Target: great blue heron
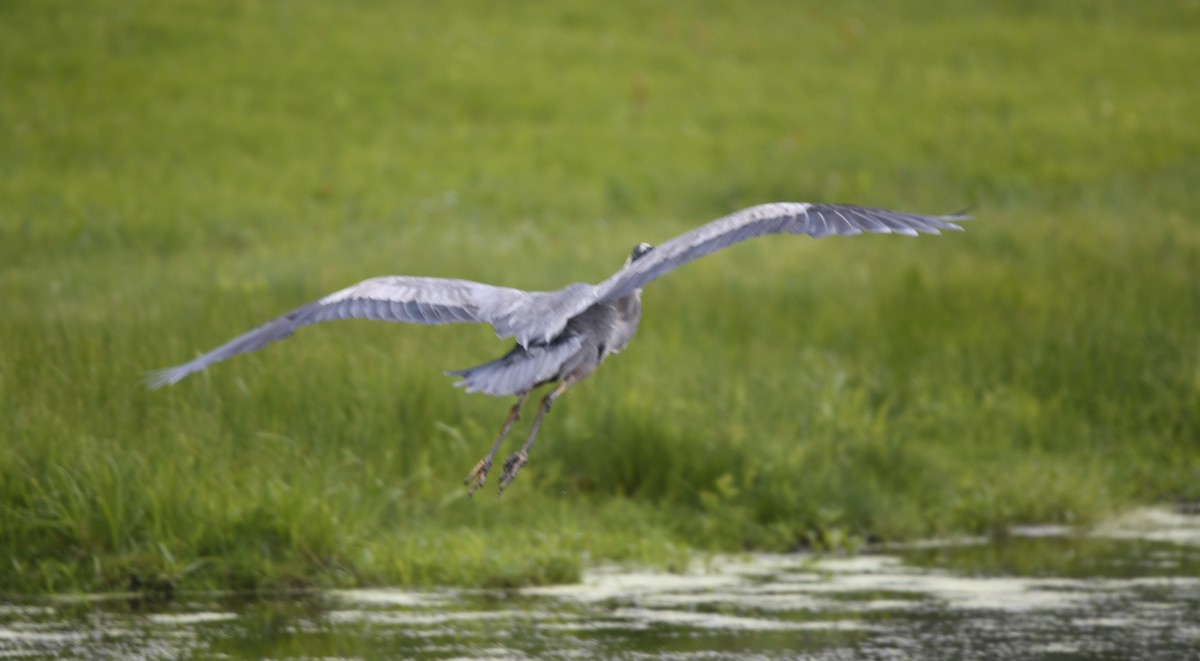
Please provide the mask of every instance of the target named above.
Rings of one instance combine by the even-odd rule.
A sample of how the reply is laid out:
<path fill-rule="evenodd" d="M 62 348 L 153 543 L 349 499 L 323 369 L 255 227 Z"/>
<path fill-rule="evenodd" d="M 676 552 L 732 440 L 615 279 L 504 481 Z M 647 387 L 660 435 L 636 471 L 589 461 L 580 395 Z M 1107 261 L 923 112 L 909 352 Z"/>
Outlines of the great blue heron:
<path fill-rule="evenodd" d="M 787 233 L 818 237 L 867 233 L 938 234 L 940 230 L 962 230 L 954 221 L 970 218 L 962 213 L 938 217 L 849 205 L 798 203 L 771 203 L 744 209 L 674 238 L 656 248 L 643 242 L 634 247 L 623 268 L 599 284 L 575 283 L 554 291 L 532 292 L 455 279 L 403 276 L 386 276 L 369 279 L 295 309 L 184 364 L 148 374 L 147 385 L 157 390 L 209 365 L 287 337 L 303 325 L 336 319 L 357 318 L 433 325 L 460 322 L 489 323 L 500 338 L 515 337 L 516 345 L 501 358 L 478 366 L 445 374 L 462 378 L 454 385 L 495 396 L 518 396 L 495 442 L 464 480 L 471 496 L 485 481 L 499 447 L 520 415 L 521 408 L 532 391 L 543 384 L 558 383 L 543 399 L 524 446 L 506 460 L 499 487 L 501 494 L 528 462 L 528 455 L 543 419 L 555 400 L 570 386 L 589 375 L 607 356 L 620 352 L 632 340 L 641 316 L 641 287 L 684 263 L 744 240 L 763 235 Z"/>

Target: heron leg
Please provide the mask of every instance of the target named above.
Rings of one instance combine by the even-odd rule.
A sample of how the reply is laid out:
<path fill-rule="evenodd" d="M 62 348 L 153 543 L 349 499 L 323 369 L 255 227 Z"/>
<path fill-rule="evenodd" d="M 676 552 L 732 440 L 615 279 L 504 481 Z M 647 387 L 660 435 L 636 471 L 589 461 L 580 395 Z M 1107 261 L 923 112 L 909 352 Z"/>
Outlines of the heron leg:
<path fill-rule="evenodd" d="M 496 454 L 502 442 L 506 438 L 515 422 L 520 418 L 520 411 L 531 391 L 527 390 L 520 394 L 517 401 L 512 407 L 508 416 L 498 436 L 487 453 L 470 472 L 464 480 L 464 484 L 470 485 L 468 496 L 473 496 L 474 492 L 483 486 Z"/>
<path fill-rule="evenodd" d="M 499 484 L 499 490 L 501 494 L 516 477 L 521 468 L 528 463 L 528 454 L 534 442 L 544 416 L 548 413 L 554 401 L 574 382 L 570 379 L 565 379 L 542 399 L 537 416 L 534 421 L 528 437 L 521 450 L 507 458 L 504 465 L 504 471 Z"/>

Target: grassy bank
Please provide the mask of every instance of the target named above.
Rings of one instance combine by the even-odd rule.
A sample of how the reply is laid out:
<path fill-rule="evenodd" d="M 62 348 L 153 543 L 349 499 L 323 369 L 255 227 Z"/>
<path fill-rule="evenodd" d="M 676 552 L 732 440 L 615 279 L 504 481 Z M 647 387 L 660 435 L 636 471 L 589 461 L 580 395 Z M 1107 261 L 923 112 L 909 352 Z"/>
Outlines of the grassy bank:
<path fill-rule="evenodd" d="M 573 580 L 584 563 L 613 559 L 673 566 L 691 550 L 773 549 L 997 529 L 1016 522 L 1088 522 L 1135 503 L 1200 498 L 1200 226 L 1199 93 L 1191 79 L 1200 64 L 1200 5 L 1099 2 L 994 9 L 991 3 L 886 2 L 602 7 L 586 3 L 502 4 L 38 2 L 0 3 L 0 518 L 0 593 L 123 588 L 131 584 L 251 588 L 372 583 L 510 585 Z M 555 406 L 528 467 L 502 499 L 489 488 L 471 502 L 459 482 L 490 443 L 511 403 L 455 390 L 439 372 L 484 361 L 508 348 L 486 328 L 330 323 L 156 393 L 140 387 L 142 371 L 181 362 L 285 310 L 371 275 L 398 273 L 464 277 L 537 290 L 606 277 L 638 240 L 656 242 L 735 209 L 768 200 L 844 201 L 939 213 L 978 201 L 978 219 L 961 236 L 757 241 L 692 265 L 646 290 L 643 329 L 633 345 Z"/>

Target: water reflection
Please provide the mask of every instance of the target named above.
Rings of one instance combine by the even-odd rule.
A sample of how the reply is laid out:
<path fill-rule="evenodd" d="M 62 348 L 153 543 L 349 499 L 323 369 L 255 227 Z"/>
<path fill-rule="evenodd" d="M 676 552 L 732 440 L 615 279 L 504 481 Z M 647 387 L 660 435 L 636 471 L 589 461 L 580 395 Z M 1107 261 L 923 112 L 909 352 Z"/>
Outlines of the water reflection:
<path fill-rule="evenodd" d="M 857 658 L 988 659 L 1200 658 L 1200 517 L 1157 510 L 1107 526 L 1084 538 L 1051 528 L 1018 529 L 1005 541 L 960 540 L 923 544 L 853 557 L 756 556 L 708 561 L 685 576 L 602 567 L 588 572 L 582 584 L 507 592 L 362 590 L 246 603 L 227 597 L 178 601 L 147 614 L 144 606 L 119 600 L 79 603 L 0 605 L 0 658 L 342 658 L 488 658 L 853 659 Z"/>

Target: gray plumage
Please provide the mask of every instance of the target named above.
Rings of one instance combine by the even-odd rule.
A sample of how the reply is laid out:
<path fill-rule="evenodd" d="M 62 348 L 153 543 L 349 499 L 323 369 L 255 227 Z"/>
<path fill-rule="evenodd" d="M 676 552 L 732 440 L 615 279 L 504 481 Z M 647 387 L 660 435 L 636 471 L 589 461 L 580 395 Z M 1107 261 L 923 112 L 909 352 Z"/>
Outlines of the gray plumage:
<path fill-rule="evenodd" d="M 472 492 L 482 484 L 498 446 L 519 414 L 520 405 L 534 388 L 547 383 L 561 383 L 544 400 L 525 447 L 507 460 L 501 491 L 524 465 L 539 424 L 555 398 L 569 385 L 589 375 L 607 356 L 621 351 L 633 337 L 641 316 L 640 296 L 643 285 L 686 263 L 752 237 L 785 233 L 822 237 L 866 233 L 937 234 L 942 230 L 962 230 L 955 222 L 969 217 L 960 214 L 937 217 L 848 205 L 797 203 L 771 203 L 744 209 L 674 238 L 656 248 L 640 243 L 620 270 L 599 284 L 575 283 L 554 291 L 531 292 L 463 280 L 406 276 L 386 276 L 369 279 L 288 312 L 188 362 L 147 375 L 147 385 L 155 389 L 169 385 L 212 364 L 290 336 L 298 327 L 323 321 L 354 318 L 433 325 L 466 322 L 490 324 L 501 338 L 514 337 L 517 344 L 504 356 L 483 365 L 446 373 L 461 378 L 456 384 L 470 391 L 499 396 L 520 396 L 491 451 L 468 477 Z"/>

